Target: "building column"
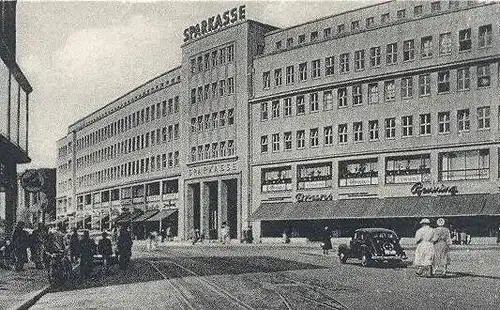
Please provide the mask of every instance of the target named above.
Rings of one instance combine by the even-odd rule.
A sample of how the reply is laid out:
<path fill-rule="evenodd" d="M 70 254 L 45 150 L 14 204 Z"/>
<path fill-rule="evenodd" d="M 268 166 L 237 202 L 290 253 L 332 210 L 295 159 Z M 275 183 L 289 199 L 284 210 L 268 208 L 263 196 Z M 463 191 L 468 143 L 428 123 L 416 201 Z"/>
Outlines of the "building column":
<path fill-rule="evenodd" d="M 221 239 L 222 237 L 222 223 L 226 222 L 227 225 L 227 185 L 226 181 L 218 180 L 218 238 Z"/>
<path fill-rule="evenodd" d="M 252 223 L 252 232 L 253 242 L 256 243 L 261 243 L 261 221 L 256 221 Z"/>
<path fill-rule="evenodd" d="M 201 182 L 200 185 L 200 233 L 204 234 L 205 238 L 208 238 L 209 230 L 209 205 L 210 201 L 209 192 L 209 184 L 206 182 Z"/>
<path fill-rule="evenodd" d="M 17 219 L 16 212 L 17 208 L 18 194 L 18 188 L 16 170 L 16 163 L 5 163 L 5 171 L 6 183 L 5 190 L 5 213 L 6 225 L 5 230 L 6 236 L 10 236 L 12 233 L 16 223 Z"/>

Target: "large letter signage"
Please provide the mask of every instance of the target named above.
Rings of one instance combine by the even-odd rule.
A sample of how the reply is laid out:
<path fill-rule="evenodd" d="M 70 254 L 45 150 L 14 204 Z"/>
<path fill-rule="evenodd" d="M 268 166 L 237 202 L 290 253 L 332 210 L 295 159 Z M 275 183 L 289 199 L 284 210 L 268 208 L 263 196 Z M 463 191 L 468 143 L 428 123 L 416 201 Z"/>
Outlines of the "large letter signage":
<path fill-rule="evenodd" d="M 443 184 L 436 185 L 432 185 L 427 187 L 422 184 L 424 183 L 418 182 L 413 185 L 411 189 L 411 194 L 419 196 L 429 194 L 448 194 L 454 195 L 458 193 L 457 187 L 455 186 L 446 186 Z"/>
<path fill-rule="evenodd" d="M 333 195 L 332 193 L 324 194 L 312 194 L 314 195 L 298 193 L 296 196 L 296 201 L 299 202 L 319 201 L 332 201 L 333 199 Z"/>
<path fill-rule="evenodd" d="M 185 29 L 183 33 L 184 35 L 184 42 L 200 37 L 214 31 L 218 30 L 236 22 L 239 20 L 245 20 L 245 5 L 240 6 L 232 9 L 224 12 L 224 13 L 213 16 L 195 25 L 193 25 Z"/>

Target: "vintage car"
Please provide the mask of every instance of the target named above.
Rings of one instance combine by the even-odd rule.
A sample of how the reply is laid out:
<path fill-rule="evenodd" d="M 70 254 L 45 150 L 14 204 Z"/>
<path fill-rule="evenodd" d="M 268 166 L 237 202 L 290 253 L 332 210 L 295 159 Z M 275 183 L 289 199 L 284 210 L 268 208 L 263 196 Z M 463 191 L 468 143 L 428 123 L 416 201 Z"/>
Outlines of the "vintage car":
<path fill-rule="evenodd" d="M 407 257 L 400 244 L 399 239 L 395 232 L 391 230 L 383 228 L 362 228 L 356 230 L 349 245 L 347 244 L 341 244 L 338 248 L 338 255 L 341 263 L 345 263 L 348 258 L 355 258 L 361 261 L 362 266 L 368 266 L 374 262 L 388 262 L 396 264 L 401 264 Z"/>

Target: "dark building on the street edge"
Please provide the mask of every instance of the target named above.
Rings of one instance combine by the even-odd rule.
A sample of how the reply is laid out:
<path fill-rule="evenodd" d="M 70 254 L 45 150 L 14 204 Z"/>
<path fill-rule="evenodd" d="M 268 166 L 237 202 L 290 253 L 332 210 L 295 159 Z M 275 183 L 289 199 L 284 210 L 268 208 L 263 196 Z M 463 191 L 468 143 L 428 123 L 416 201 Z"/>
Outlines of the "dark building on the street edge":
<path fill-rule="evenodd" d="M 22 220 L 30 226 L 34 227 L 38 223 L 48 223 L 56 221 L 56 168 L 39 168 L 37 169 L 28 169 L 24 172 L 30 172 L 35 171 L 43 178 L 43 186 L 41 190 L 36 192 L 31 192 L 27 191 L 22 187 L 21 182 L 22 173 L 19 175 L 17 217 L 17 221 Z"/>
<path fill-rule="evenodd" d="M 5 210 L 0 214 L 0 218 L 5 219 L 6 231 L 10 232 L 16 220 L 16 210 L 18 186 L 17 181 L 16 165 L 31 162 L 28 153 L 28 119 L 29 93 L 33 90 L 16 61 L 16 1 L 0 1 L 0 57 L 2 61 L 0 65 L 0 188 L 2 203 Z"/>
<path fill-rule="evenodd" d="M 394 229 L 401 235 L 412 235 L 419 217 L 448 217 L 452 224 L 475 235 L 491 235 L 500 220 L 499 161 L 499 116 L 500 4 L 493 2 L 457 1 L 389 1 L 282 29 L 246 19 L 244 6 L 234 8 L 185 29 L 181 65 L 147 82 L 70 126 L 67 135 L 59 141 L 58 198 L 66 214 L 76 213 L 76 218 L 112 218 L 116 210 L 129 209 L 127 220 L 145 223 L 167 219 L 177 227 L 179 237 L 186 239 L 198 228 L 209 238 L 218 238 L 222 223 L 229 224 L 231 237 L 241 239 L 245 230 L 251 227 L 255 239 L 280 236 L 284 232 L 297 237 L 315 238 L 325 224 L 342 235 L 359 226 L 381 226 Z"/>

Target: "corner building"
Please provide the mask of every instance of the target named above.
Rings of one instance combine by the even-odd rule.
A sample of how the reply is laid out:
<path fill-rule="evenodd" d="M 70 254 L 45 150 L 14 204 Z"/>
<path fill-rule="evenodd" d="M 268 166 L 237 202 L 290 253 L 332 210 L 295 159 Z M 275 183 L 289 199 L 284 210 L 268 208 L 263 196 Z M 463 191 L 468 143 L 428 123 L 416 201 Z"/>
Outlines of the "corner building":
<path fill-rule="evenodd" d="M 454 225 L 475 235 L 491 235 L 499 221 L 500 203 L 498 162 L 499 64 L 499 7 L 497 3 L 450 1 L 421 2 L 391 1 L 327 17 L 285 29 L 281 29 L 242 18 L 235 22 L 207 27 L 188 27 L 180 66 L 147 82 L 69 127 L 67 136 L 59 141 L 58 196 L 58 215 L 77 225 L 104 228 L 115 222 L 132 221 L 136 235 L 171 224 L 180 239 L 189 239 L 197 228 L 212 240 L 220 237 L 222 223 L 229 225 L 231 238 L 242 239 L 244 230 L 252 227 L 254 239 L 280 236 L 285 231 L 295 237 L 315 238 L 324 225 L 332 226 L 341 236 L 360 226 L 383 226 L 395 229 L 401 235 L 413 234 L 417 218 L 445 216 Z"/>

